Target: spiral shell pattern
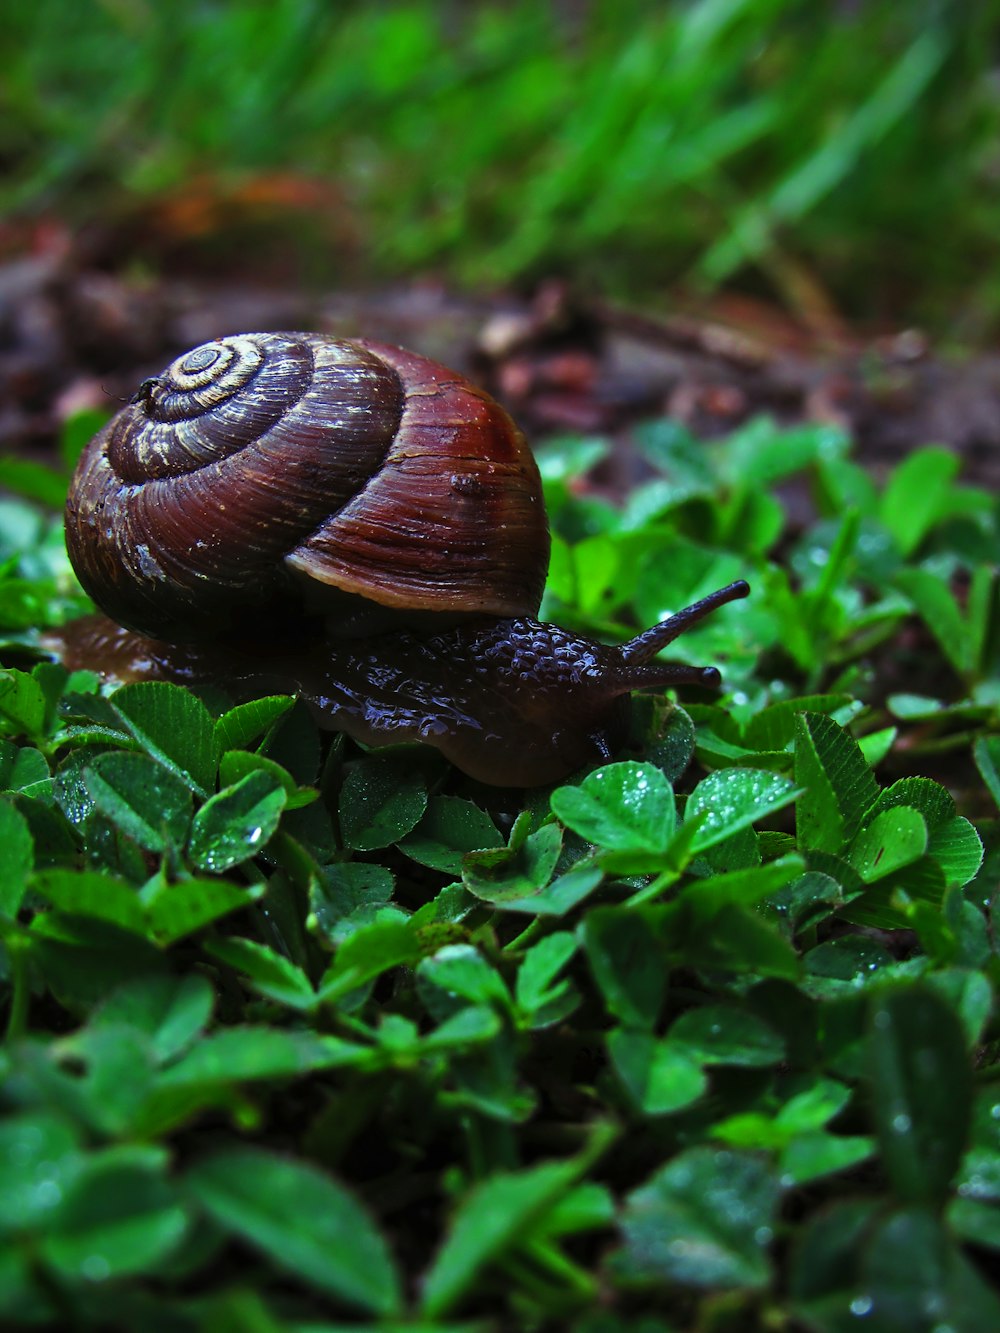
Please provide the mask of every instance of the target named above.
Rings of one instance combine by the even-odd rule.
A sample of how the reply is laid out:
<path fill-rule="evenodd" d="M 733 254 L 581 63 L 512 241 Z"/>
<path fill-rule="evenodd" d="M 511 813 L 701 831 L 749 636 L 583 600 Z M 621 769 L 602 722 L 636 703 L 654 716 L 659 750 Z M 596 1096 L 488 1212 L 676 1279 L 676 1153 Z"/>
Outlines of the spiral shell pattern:
<path fill-rule="evenodd" d="M 425 611 L 474 611 L 506 616 L 537 611 L 547 566 L 548 534 L 537 469 L 520 432 L 494 401 L 452 371 L 401 349 L 299 333 L 266 333 L 223 337 L 188 352 L 139 388 L 133 399 L 93 440 L 79 461 L 66 508 L 67 546 L 84 588 L 109 616 L 137 630 L 164 638 L 204 637 L 298 588 L 314 606 L 327 589 L 341 602 L 346 591 L 386 606 Z"/>

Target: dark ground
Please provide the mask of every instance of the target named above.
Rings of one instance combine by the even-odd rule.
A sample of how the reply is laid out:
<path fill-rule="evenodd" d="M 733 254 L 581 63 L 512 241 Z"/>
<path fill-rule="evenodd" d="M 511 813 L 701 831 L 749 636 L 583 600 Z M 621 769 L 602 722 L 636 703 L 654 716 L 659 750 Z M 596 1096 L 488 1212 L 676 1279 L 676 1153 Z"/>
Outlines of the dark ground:
<path fill-rule="evenodd" d="M 878 473 L 914 446 L 947 443 L 964 455 L 963 480 L 989 486 L 1000 483 L 1000 354 L 943 354 L 918 330 L 868 340 L 812 336 L 771 308 L 737 298 L 716 300 L 711 309 L 656 317 L 610 304 L 551 282 L 528 297 L 457 297 L 430 283 L 364 293 L 329 291 L 315 293 L 195 279 L 129 279 L 89 266 L 59 247 L 56 252 L 18 259 L 0 266 L 0 449 L 38 456 L 47 455 L 65 417 L 84 407 L 114 407 L 183 350 L 223 333 L 286 328 L 316 329 L 341 336 L 369 336 L 409 346 L 471 375 L 502 399 L 532 439 L 555 433 L 622 434 L 631 422 L 668 412 L 705 437 L 723 434 L 754 414 L 768 412 L 784 423 L 817 419 L 841 424 L 857 438 L 859 459 Z M 627 451 L 610 483 L 624 489 L 631 482 Z"/>

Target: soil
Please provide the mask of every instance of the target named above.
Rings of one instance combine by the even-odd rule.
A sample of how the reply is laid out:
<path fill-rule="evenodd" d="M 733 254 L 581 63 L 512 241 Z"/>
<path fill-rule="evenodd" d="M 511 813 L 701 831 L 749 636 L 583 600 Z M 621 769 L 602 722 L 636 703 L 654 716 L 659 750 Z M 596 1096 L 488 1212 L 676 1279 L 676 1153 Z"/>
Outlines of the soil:
<path fill-rule="evenodd" d="M 869 339 L 813 334 L 775 309 L 730 296 L 699 307 L 679 301 L 672 314 L 654 315 L 614 305 L 551 281 L 529 295 L 461 296 L 430 282 L 366 292 L 300 290 L 186 278 L 132 278 L 81 262 L 67 246 L 0 264 L 0 448 L 39 458 L 50 454 L 64 418 L 83 408 L 114 408 L 176 355 L 217 335 L 250 330 L 311 329 L 346 337 L 363 335 L 403 344 L 465 372 L 502 400 L 533 440 L 557 433 L 607 434 L 626 442 L 631 423 L 665 413 L 686 423 L 700 437 L 718 437 L 758 413 L 767 412 L 781 422 L 822 421 L 840 424 L 856 438 L 860 460 L 878 474 L 919 444 L 944 443 L 963 455 L 963 480 L 991 487 L 1000 482 L 1000 354 L 946 354 L 915 329 Z M 624 491 L 640 463 L 623 448 L 604 484 Z"/>

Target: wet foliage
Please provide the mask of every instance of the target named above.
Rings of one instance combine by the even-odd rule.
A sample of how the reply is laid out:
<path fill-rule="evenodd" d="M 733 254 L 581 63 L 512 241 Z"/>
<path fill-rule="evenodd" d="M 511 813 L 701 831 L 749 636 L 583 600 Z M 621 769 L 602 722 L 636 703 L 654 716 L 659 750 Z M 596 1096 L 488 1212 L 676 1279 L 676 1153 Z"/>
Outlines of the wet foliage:
<path fill-rule="evenodd" d="M 315 284 L 408 276 L 431 268 L 482 286 L 561 273 L 647 303 L 680 282 L 702 291 L 737 278 L 830 330 L 841 311 L 856 319 L 920 321 L 963 340 L 996 332 L 1000 298 L 995 270 L 997 101 L 995 83 L 997 4 L 829 0 L 673 0 L 578 0 L 557 4 L 396 0 L 392 3 L 214 0 L 184 6 L 41 0 L 13 8 L 0 34 L 3 179 L 0 201 L 12 227 L 68 222 L 85 231 L 85 250 L 111 264 L 197 263 L 206 273 L 247 268 Z"/>
<path fill-rule="evenodd" d="M 665 419 L 635 431 L 647 478 L 619 505 L 592 481 L 607 447 L 601 439 L 560 439 L 539 451 L 556 540 L 545 614 L 615 640 L 738 576 L 754 591 L 673 646 L 724 671 L 724 692 L 637 700 L 630 748 L 552 789 L 509 791 L 477 787 L 424 748 L 369 752 L 318 734 L 300 704 L 285 695 L 244 702 L 155 681 L 110 689 L 47 658 L 39 631 L 87 608 L 64 559 L 59 518 L 12 493 L 57 499 L 66 483 L 59 468 L 0 466 L 0 624 L 0 930 L 6 1037 L 0 1056 L 0 1308 L 7 1323 L 96 1329 L 571 1328 L 582 1333 L 745 1328 L 982 1330 L 1000 1324 L 1000 1084 L 994 987 L 1000 978 L 990 912 L 997 886 L 1000 768 L 996 498 L 961 482 L 951 454 L 919 449 L 877 486 L 853 459 L 847 438 L 827 426 L 782 431 L 763 418 L 707 447 Z M 67 465 L 82 432 L 67 432 Z"/>

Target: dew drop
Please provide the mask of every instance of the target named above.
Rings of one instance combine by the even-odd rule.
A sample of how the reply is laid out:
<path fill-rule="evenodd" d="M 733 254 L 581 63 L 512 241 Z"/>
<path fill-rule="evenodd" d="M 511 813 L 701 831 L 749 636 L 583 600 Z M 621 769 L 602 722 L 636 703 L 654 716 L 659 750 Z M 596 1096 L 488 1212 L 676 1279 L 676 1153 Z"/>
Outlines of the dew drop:
<path fill-rule="evenodd" d="M 872 1311 L 874 1303 L 871 1297 L 867 1295 L 862 1295 L 854 1298 L 850 1303 L 850 1310 L 851 1314 L 857 1317 L 863 1317 L 867 1315 Z"/>
<path fill-rule="evenodd" d="M 49 1179 L 38 1182 L 35 1186 L 33 1192 L 35 1205 L 41 1209 L 53 1208 L 61 1202 L 63 1196 L 61 1187 L 55 1180 Z"/>
<path fill-rule="evenodd" d="M 81 1261 L 80 1270 L 83 1277 L 90 1281 L 99 1282 L 103 1281 L 110 1275 L 110 1266 L 104 1255 L 93 1254 L 86 1257 Z"/>

